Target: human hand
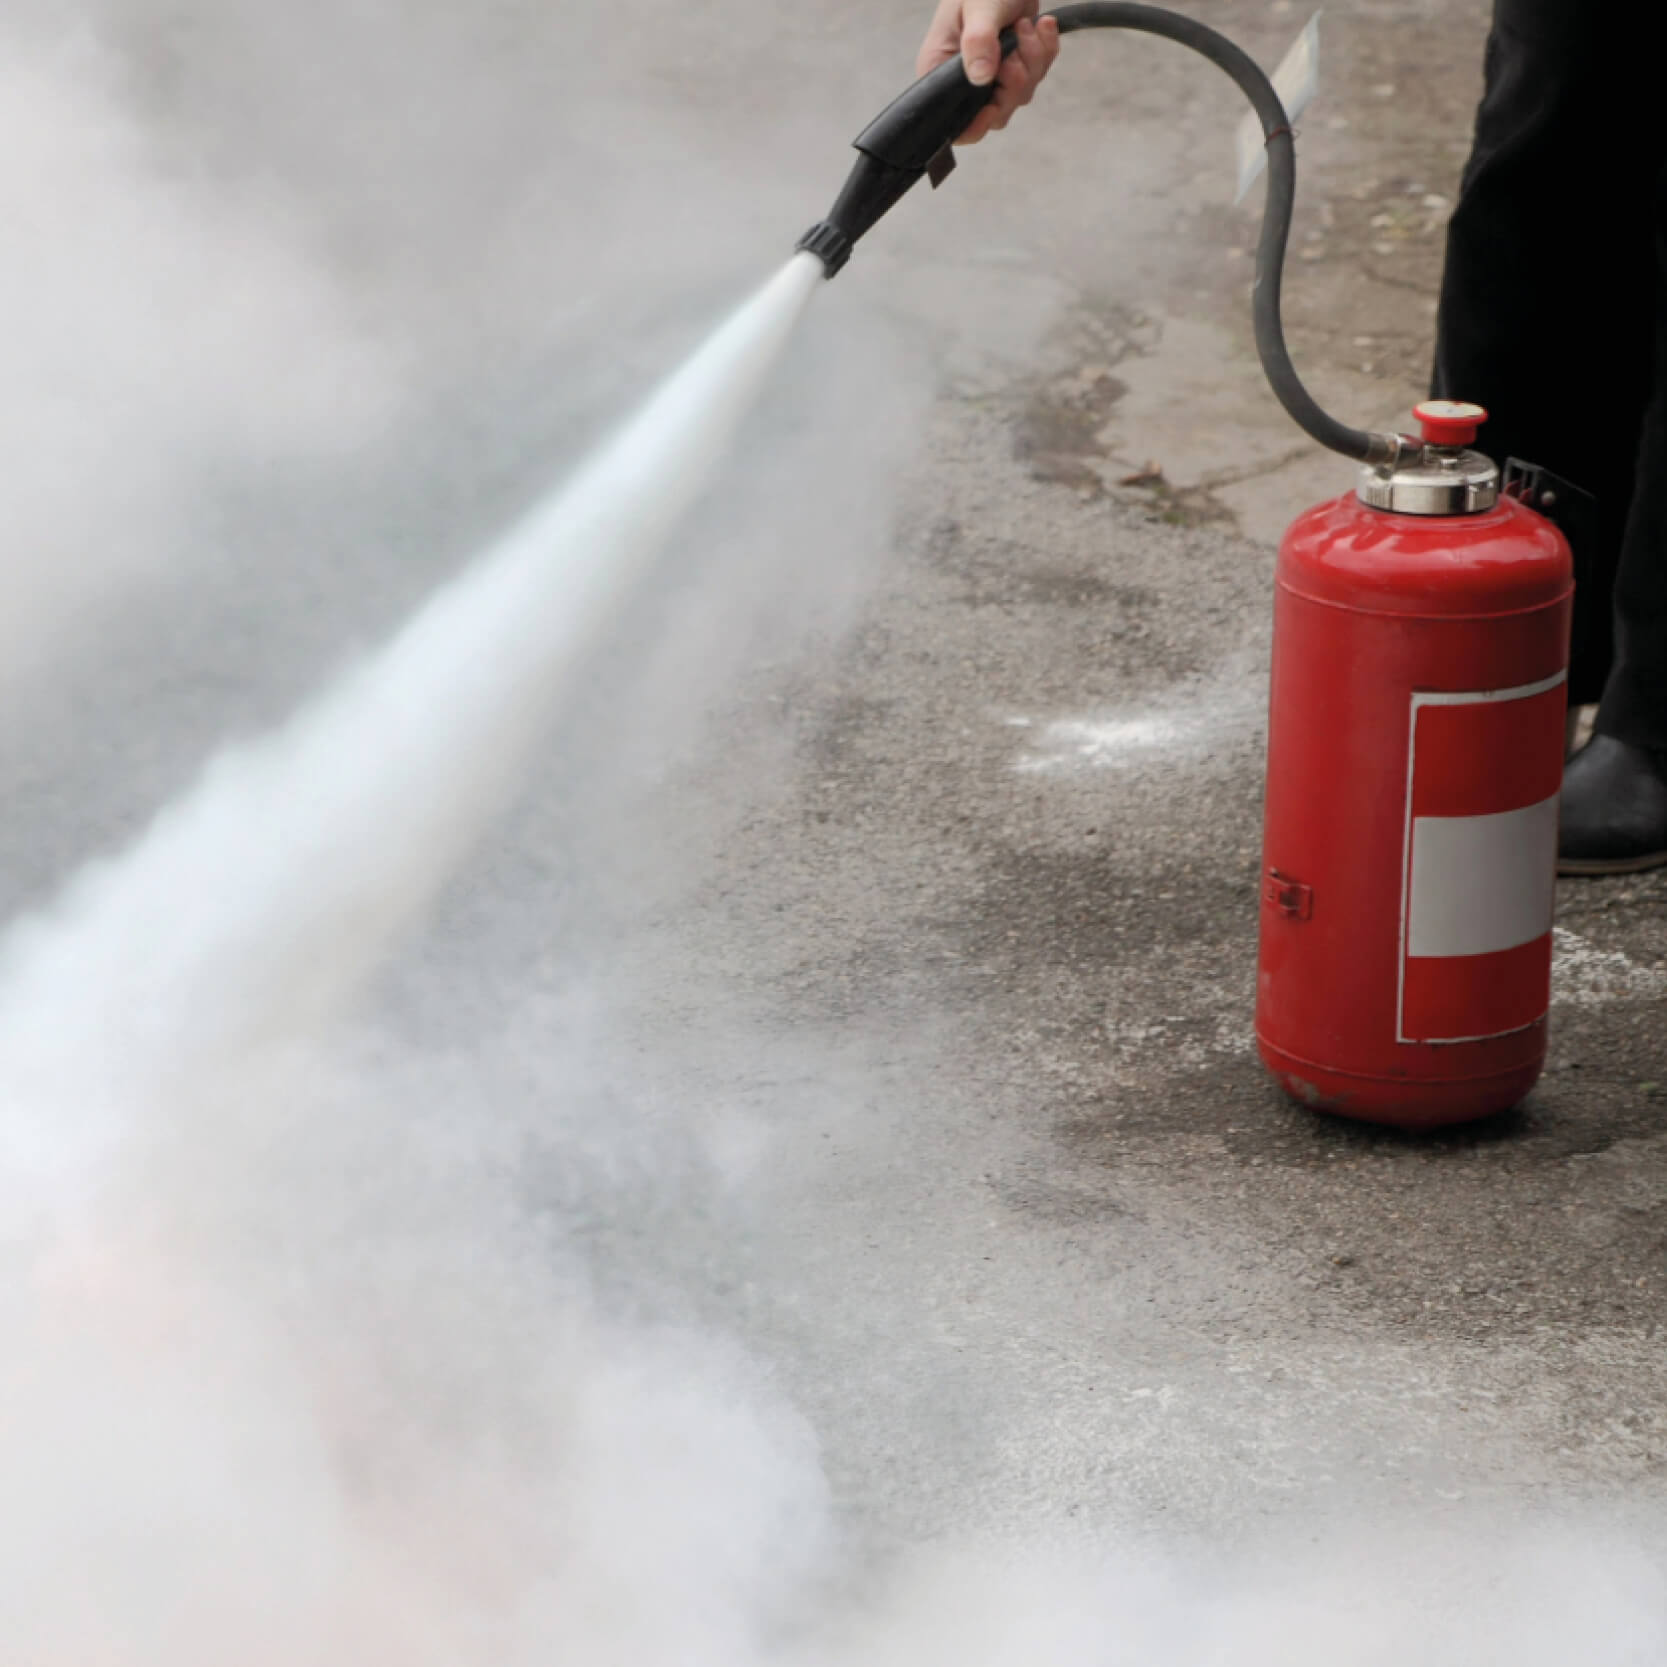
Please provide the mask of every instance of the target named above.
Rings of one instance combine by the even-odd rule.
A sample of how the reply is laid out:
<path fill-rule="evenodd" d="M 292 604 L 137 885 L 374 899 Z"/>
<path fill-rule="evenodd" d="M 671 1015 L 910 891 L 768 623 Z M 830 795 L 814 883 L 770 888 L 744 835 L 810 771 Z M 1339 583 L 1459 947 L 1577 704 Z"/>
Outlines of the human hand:
<path fill-rule="evenodd" d="M 976 86 L 997 82 L 994 97 L 957 142 L 973 144 L 992 131 L 1004 128 L 1016 110 L 1029 102 L 1059 53 L 1060 34 L 1053 17 L 1037 18 L 1040 0 L 941 0 L 917 59 L 917 75 L 923 75 L 961 52 L 968 76 Z M 1008 26 L 1016 27 L 1017 48 L 1003 60 L 998 35 Z"/>

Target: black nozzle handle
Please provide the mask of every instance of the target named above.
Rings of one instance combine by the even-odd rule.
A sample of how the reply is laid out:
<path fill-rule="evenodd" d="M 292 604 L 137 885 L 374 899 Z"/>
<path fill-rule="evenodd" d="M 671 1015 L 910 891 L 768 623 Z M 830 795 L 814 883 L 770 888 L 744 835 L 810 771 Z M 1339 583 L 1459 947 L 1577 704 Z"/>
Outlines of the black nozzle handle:
<path fill-rule="evenodd" d="M 967 75 L 960 52 L 913 83 L 854 140 L 855 148 L 887 167 L 921 173 L 971 126 L 996 93 L 996 80 L 976 86 Z M 1004 58 L 1017 47 L 1017 35 L 1010 29 L 1003 32 L 999 40 Z"/>

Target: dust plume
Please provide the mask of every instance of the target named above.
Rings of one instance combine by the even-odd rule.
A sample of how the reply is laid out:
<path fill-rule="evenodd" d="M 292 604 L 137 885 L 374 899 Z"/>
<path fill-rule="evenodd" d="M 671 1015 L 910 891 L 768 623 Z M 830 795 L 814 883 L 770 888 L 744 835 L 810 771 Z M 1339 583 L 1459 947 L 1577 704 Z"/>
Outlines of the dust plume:
<path fill-rule="evenodd" d="M 38 667 L 82 614 L 108 615 L 128 587 L 172 563 L 220 476 L 259 458 L 266 469 L 304 471 L 350 453 L 388 412 L 398 370 L 309 248 L 305 227 L 282 192 L 255 188 L 219 192 L 171 167 L 132 105 L 117 62 L 79 32 L 56 30 L 47 37 L 0 25 L 0 92 L 7 142 L 0 152 L 0 202 L 8 228 L 7 254 L 0 266 L 0 315 L 8 321 L 7 394 L 0 401 L 0 508 L 8 533 L 0 581 L 0 659 L 9 680 Z"/>

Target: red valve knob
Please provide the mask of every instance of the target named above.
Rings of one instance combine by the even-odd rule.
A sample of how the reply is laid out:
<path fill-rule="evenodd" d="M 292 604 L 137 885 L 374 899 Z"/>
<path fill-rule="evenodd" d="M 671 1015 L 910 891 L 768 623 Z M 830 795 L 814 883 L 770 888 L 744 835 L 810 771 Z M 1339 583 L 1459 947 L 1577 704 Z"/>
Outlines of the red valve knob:
<path fill-rule="evenodd" d="M 1414 415 L 1420 422 L 1423 440 L 1429 445 L 1457 448 L 1468 447 L 1475 442 L 1479 428 L 1487 419 L 1487 411 L 1478 405 L 1444 400 L 1431 400 L 1415 407 Z"/>

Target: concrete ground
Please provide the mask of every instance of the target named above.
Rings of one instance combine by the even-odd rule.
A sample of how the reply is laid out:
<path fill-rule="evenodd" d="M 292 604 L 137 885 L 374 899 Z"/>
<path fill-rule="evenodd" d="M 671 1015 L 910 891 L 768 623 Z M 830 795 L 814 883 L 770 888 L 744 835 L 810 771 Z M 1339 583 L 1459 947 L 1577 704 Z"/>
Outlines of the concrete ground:
<path fill-rule="evenodd" d="M 1074 41 L 1042 108 L 972 156 L 938 198 L 905 203 L 816 307 L 796 375 L 865 343 L 838 375 L 858 458 L 883 448 L 901 479 L 853 468 L 757 534 L 779 552 L 813 546 L 821 579 L 861 545 L 826 629 L 745 662 L 628 794 L 629 837 L 574 828 L 591 783 L 553 754 L 532 796 L 393 975 L 384 1019 L 416 1047 L 469 1048 L 504 1093 L 561 1078 L 549 1055 L 580 981 L 592 989 L 595 1097 L 642 1148 L 603 1128 L 547 1181 L 590 1245 L 600 1283 L 645 1285 L 750 1345 L 817 1429 L 841 1508 L 883 1541 L 1081 1520 L 1249 1535 L 1270 1517 L 1503 1512 L 1577 1497 L 1650 1504 L 1667 1474 L 1667 1388 L 1659 1327 L 1667 1292 L 1667 880 L 1658 875 L 1561 887 L 1551 1071 L 1520 1112 L 1473 1130 L 1414 1140 L 1297 1110 L 1264 1077 L 1250 1042 L 1273 539 L 1299 510 L 1350 485 L 1350 469 L 1301 442 L 1264 390 L 1249 346 L 1246 295 L 1256 207 L 1232 208 L 1232 89 L 1166 46 Z M 667 354 L 652 330 L 587 350 L 577 329 L 538 361 L 584 393 L 551 414 L 503 367 L 546 272 L 507 234 L 487 255 L 505 313 L 473 321 L 467 375 L 537 418 L 451 445 L 458 404 L 437 399 L 430 443 L 366 465 L 353 490 L 305 479 L 234 570 L 198 565 L 152 591 L 6 728 L 8 902 L 38 898 L 81 851 L 133 829 L 223 733 L 269 722 L 358 640 L 376 635 Z M 1361 424 L 1403 422 L 1425 375 L 1441 239 L 1478 90 L 1484 0 L 1342 0 L 1326 10 L 1321 98 L 1302 125 L 1300 206 L 1287 306 L 1293 350 L 1322 400 Z M 606 74 L 695 114 L 657 153 L 666 200 L 691 156 L 743 154 L 728 96 L 784 134 L 771 184 L 731 207 L 746 261 L 819 216 L 844 167 L 843 142 L 906 75 L 925 9 L 867 0 L 753 35 L 740 65 L 706 41 L 686 77 L 650 83 L 622 46 Z M 1306 18 L 1290 1 L 1195 0 L 1271 65 Z M 701 303 L 734 289 L 737 259 L 697 212 L 676 224 Z M 470 294 L 470 253 L 436 237 L 426 272 L 442 302 Z M 155 97 L 190 102 L 190 45 L 156 77 Z M 830 78 L 818 63 L 861 37 L 866 56 Z M 239 527 L 258 521 L 260 482 L 234 507 Z M 653 293 L 652 261 L 621 301 Z M 339 166 L 383 166 L 371 143 Z M 436 168 L 432 190 L 471 191 Z"/>

